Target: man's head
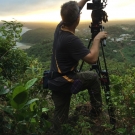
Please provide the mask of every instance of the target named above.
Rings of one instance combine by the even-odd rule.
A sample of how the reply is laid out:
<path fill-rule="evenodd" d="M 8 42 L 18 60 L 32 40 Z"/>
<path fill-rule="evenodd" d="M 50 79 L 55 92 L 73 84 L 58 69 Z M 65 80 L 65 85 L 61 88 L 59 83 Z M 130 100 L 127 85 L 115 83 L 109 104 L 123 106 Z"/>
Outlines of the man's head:
<path fill-rule="evenodd" d="M 80 16 L 80 10 L 78 5 L 76 1 L 71 1 L 64 3 L 61 7 L 61 14 L 62 20 L 64 24 L 64 25 L 69 26 L 71 26 Z"/>

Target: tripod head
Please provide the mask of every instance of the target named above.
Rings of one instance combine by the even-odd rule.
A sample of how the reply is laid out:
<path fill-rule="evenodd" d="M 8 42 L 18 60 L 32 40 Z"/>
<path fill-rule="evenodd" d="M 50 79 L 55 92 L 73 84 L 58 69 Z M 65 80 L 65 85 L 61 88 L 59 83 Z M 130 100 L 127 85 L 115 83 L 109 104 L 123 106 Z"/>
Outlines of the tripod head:
<path fill-rule="evenodd" d="M 106 1 L 104 0 L 103 1 L 102 3 L 101 0 L 93 0 L 92 2 L 94 3 L 87 3 L 87 8 L 88 10 L 92 10 L 91 16 L 92 20 L 91 27 L 90 25 L 92 35 L 92 39 L 94 39 L 95 36 L 102 30 L 103 30 L 102 23 L 102 21 L 106 23 L 108 21 L 108 17 L 106 12 L 101 9 L 104 9 L 106 6 L 107 0 Z"/>

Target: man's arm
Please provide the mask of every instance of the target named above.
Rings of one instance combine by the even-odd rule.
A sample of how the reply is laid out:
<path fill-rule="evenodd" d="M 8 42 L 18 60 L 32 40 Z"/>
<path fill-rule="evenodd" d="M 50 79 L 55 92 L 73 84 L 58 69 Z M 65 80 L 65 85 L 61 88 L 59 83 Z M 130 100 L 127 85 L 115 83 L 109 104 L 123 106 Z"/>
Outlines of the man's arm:
<path fill-rule="evenodd" d="M 88 0 L 82 0 L 78 2 L 78 6 L 82 9 L 87 1 L 90 1 Z"/>
<path fill-rule="evenodd" d="M 94 39 L 92 45 L 90 49 L 90 53 L 83 58 L 84 61 L 90 64 L 95 64 L 97 62 L 99 54 L 100 44 L 100 40 L 107 37 L 107 32 L 103 31 L 101 32 L 99 32 Z"/>

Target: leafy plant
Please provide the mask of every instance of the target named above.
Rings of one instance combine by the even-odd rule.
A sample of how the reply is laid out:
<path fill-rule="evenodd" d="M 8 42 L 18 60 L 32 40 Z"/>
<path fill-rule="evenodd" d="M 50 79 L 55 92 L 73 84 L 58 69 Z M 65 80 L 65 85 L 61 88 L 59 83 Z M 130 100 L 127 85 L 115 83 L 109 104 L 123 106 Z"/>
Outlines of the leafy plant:
<path fill-rule="evenodd" d="M 7 96 L 8 100 L 7 105 L 8 106 L 0 105 L 0 110 L 7 114 L 9 114 L 5 116 L 5 121 L 8 120 L 10 121 L 6 124 L 4 128 L 5 130 L 6 126 L 9 126 L 9 134 L 12 130 L 13 133 L 18 133 L 20 132 L 27 133 L 31 131 L 32 132 L 38 132 L 36 131 L 40 124 L 40 117 L 42 113 L 45 113 L 49 110 L 46 108 L 38 108 L 38 103 L 39 99 L 37 98 L 29 99 L 31 98 L 29 92 L 30 94 L 30 88 L 34 85 L 37 80 L 37 78 L 34 78 L 30 80 L 24 85 L 19 85 L 14 87 L 13 90 L 10 91 Z M 33 127 L 36 125 L 37 125 L 37 127 Z"/>
<path fill-rule="evenodd" d="M 8 21 L 3 21 L 3 25 L 0 29 L 0 33 L 2 36 L 0 38 L 0 63 L 1 75 L 8 79 L 13 80 L 19 79 L 17 78 L 21 76 L 19 75 L 22 74 L 26 69 L 31 59 L 27 55 L 24 51 L 17 49 L 13 48 L 16 46 L 16 40 L 17 42 L 20 38 L 20 34 L 22 30 L 22 24 L 16 21 L 6 22 Z"/>

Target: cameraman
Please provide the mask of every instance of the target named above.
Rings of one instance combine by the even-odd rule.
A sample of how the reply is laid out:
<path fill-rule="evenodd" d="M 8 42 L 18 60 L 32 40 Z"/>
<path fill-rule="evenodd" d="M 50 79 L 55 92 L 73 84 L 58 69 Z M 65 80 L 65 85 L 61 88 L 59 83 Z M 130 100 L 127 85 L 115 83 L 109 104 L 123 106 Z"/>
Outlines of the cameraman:
<path fill-rule="evenodd" d="M 54 35 L 53 49 L 53 53 L 51 61 L 51 73 L 52 79 L 48 81 L 49 89 L 52 90 L 52 98 L 54 102 L 55 108 L 54 114 L 54 118 L 53 120 L 55 129 L 59 129 L 61 124 L 67 123 L 66 122 L 68 118 L 69 109 L 71 96 L 72 94 L 76 94 L 80 91 L 85 90 L 87 89 L 90 96 L 90 101 L 92 108 L 90 112 L 90 116 L 93 117 L 97 117 L 99 116 L 101 112 L 102 102 L 99 77 L 96 72 L 90 71 L 80 72 L 78 73 L 76 68 L 77 68 L 78 63 L 81 59 L 89 64 L 94 64 L 97 60 L 99 55 L 100 41 L 102 38 L 106 38 L 107 36 L 107 32 L 99 32 L 95 37 L 93 41 L 93 43 L 90 49 L 86 48 L 79 38 L 75 35 L 75 30 L 78 25 L 80 21 L 80 18 L 81 10 L 85 4 L 88 0 L 81 0 L 81 1 L 77 3 L 76 1 L 71 1 L 64 3 L 61 7 L 61 16 L 62 20 L 57 26 Z"/>

